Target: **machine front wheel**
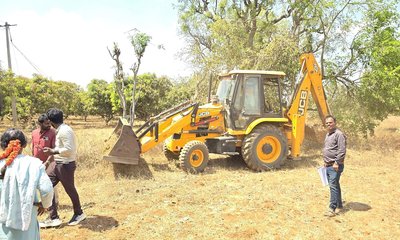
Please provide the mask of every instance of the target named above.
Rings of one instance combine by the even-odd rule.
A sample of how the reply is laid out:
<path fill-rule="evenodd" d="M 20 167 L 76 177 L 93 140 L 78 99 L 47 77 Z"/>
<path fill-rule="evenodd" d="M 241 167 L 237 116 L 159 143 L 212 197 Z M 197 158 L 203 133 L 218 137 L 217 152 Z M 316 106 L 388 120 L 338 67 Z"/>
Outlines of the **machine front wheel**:
<path fill-rule="evenodd" d="M 180 166 L 184 171 L 196 174 L 196 173 L 203 172 L 207 165 L 208 165 L 209 157 L 209 152 L 207 147 L 203 142 L 199 141 L 189 141 L 183 148 L 180 153 L 179 158 Z"/>
<path fill-rule="evenodd" d="M 243 158 L 246 163 L 250 169 L 257 171 L 262 171 L 279 168 L 283 164 L 287 157 L 288 150 L 287 141 L 286 137 L 283 134 L 276 126 L 268 125 L 262 125 L 255 128 L 250 134 L 245 137 L 243 146 L 242 151 Z"/>

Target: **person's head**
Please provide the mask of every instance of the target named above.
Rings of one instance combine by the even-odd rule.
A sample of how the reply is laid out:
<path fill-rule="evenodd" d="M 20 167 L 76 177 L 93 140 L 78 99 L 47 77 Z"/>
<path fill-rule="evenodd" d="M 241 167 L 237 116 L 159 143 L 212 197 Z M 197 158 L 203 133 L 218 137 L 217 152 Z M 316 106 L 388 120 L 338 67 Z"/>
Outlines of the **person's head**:
<path fill-rule="evenodd" d="M 49 120 L 47 115 L 45 114 L 41 114 L 38 119 L 38 123 L 40 127 L 41 130 L 43 131 L 47 130 L 51 128 L 51 124 Z"/>
<path fill-rule="evenodd" d="M 47 111 L 47 115 L 48 119 L 53 127 L 61 125 L 63 122 L 63 112 L 59 109 L 55 108 L 51 108 Z"/>
<path fill-rule="evenodd" d="M 336 118 L 331 115 L 327 115 L 325 118 L 325 125 L 328 131 L 331 132 L 335 130 L 336 128 Z"/>
<path fill-rule="evenodd" d="M 211 103 L 215 105 L 218 104 L 219 100 L 217 95 L 213 95 L 211 98 Z"/>
<path fill-rule="evenodd" d="M 0 139 L 0 145 L 3 150 L 5 150 L 8 146 L 11 140 L 19 140 L 22 148 L 26 147 L 27 143 L 27 142 L 26 138 L 24 134 L 21 130 L 13 128 L 9 128 L 3 133 Z"/>
<path fill-rule="evenodd" d="M 17 156 L 17 155 L 21 153 L 23 148 L 26 147 L 27 143 L 26 137 L 22 131 L 14 128 L 8 128 L 2 135 L 0 139 L 0 145 L 3 150 L 3 152 L 0 157 L 1 159 L 6 158 L 8 158 L 7 159 L 4 166 L 0 169 L 0 179 L 3 179 L 5 175 L 7 167 L 12 163 Z"/>

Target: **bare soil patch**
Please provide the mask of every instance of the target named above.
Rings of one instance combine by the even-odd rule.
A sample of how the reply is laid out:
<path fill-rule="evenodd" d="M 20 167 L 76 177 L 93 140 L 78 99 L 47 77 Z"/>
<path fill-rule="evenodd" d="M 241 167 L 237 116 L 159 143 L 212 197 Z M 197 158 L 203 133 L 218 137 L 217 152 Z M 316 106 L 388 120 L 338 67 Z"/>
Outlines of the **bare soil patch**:
<path fill-rule="evenodd" d="M 243 162 L 230 158 L 213 155 L 209 166 L 204 173 L 197 175 L 186 174 L 165 159 L 159 146 L 143 156 L 139 166 L 130 166 L 125 168 L 127 174 L 116 174 L 113 164 L 102 160 L 106 139 L 112 131 L 112 126 L 108 127 L 100 122 L 94 123 L 87 129 L 84 124 L 72 125 L 76 130 L 79 141 L 79 161 L 76 176 L 76 182 L 84 210 L 88 217 L 81 225 L 71 227 L 64 224 L 58 228 L 41 230 L 41 239 L 214 239 L 400 239 L 400 210 L 398 206 L 400 195 L 398 188 L 400 181 L 398 175 L 400 151 L 400 117 L 390 117 L 376 129 L 376 136 L 368 140 L 368 147 L 362 148 L 349 146 L 344 173 L 341 180 L 345 209 L 344 213 L 332 218 L 322 216 L 328 205 L 329 189 L 321 185 L 316 169 L 321 163 L 321 144 L 319 135 L 312 139 L 308 138 L 303 147 L 303 155 L 302 160 L 287 162 L 280 170 L 257 173 L 249 170 Z M 72 215 L 71 203 L 63 189 L 59 187 L 60 203 L 60 216 L 65 224 Z"/>

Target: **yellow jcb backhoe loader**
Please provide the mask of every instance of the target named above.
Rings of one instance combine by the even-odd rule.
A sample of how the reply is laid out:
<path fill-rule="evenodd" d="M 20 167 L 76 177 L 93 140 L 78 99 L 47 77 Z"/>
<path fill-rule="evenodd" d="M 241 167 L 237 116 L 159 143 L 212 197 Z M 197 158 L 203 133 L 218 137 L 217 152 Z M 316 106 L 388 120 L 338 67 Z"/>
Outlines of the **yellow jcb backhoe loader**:
<path fill-rule="evenodd" d="M 236 70 L 220 76 L 220 81 L 216 96 L 210 103 L 201 106 L 197 103 L 187 102 L 167 110 L 152 118 L 135 131 L 124 121 L 120 120 L 114 131 L 114 136 L 119 137 L 110 152 L 104 159 L 114 163 L 131 164 L 138 164 L 140 154 L 147 152 L 159 143 L 164 142 L 163 149 L 165 156 L 170 160 L 176 159 L 183 170 L 188 172 L 195 173 L 204 171 L 209 161 L 209 153 L 236 155 L 243 158 L 249 168 L 258 171 L 278 168 L 286 161 L 289 149 L 291 158 L 296 158 L 300 157 L 300 148 L 304 138 L 305 122 L 310 92 L 318 108 L 321 119 L 330 113 L 326 100 L 320 68 L 313 54 L 309 53 L 301 56 L 301 69 L 294 93 L 287 109 L 283 107 L 281 80 L 286 74 L 278 71 Z"/>

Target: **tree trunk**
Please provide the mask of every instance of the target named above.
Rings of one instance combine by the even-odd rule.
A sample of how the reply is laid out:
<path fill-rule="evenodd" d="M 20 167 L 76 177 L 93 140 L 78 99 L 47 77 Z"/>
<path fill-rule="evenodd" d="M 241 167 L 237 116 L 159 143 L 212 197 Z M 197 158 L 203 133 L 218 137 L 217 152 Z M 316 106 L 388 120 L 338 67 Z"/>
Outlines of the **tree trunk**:
<path fill-rule="evenodd" d="M 135 94 L 137 83 L 137 77 L 138 71 L 141 63 L 141 59 L 139 56 L 137 65 L 135 64 L 134 68 L 133 66 L 134 78 L 134 83 L 132 91 L 132 102 L 130 116 L 130 123 L 131 127 L 133 127 L 135 114 L 135 107 L 136 103 L 135 98 Z"/>

